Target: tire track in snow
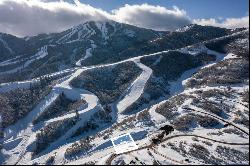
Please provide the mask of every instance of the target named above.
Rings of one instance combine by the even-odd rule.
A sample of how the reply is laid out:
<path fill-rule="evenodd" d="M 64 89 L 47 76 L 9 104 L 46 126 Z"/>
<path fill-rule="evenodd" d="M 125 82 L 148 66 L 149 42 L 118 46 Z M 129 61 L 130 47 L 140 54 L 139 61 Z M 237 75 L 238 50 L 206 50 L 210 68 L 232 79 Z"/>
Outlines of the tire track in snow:
<path fill-rule="evenodd" d="M 226 120 L 217 116 L 206 112 L 200 111 L 196 109 L 187 107 L 188 108 L 182 108 L 184 109 L 196 112 L 207 115 L 223 122 L 227 124 L 231 125 L 242 132 L 248 135 L 249 137 L 249 133 L 243 129 L 239 127 L 233 123 Z"/>

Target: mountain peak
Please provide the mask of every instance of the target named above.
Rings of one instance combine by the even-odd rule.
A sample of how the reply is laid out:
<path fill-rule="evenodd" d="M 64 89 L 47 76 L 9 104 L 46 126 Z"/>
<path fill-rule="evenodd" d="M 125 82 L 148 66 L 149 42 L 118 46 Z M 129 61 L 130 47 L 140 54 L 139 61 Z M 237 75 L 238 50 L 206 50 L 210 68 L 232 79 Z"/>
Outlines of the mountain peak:
<path fill-rule="evenodd" d="M 187 25 L 183 27 L 177 29 L 176 32 L 184 32 L 190 29 L 196 25 L 194 24 L 190 24 L 188 25 Z"/>

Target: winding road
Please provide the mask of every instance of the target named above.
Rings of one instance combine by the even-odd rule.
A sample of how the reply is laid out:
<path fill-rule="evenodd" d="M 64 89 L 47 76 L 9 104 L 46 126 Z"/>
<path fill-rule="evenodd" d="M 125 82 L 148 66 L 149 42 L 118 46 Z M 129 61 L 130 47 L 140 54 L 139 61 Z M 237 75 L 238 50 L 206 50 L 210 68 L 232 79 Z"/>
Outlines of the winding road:
<path fill-rule="evenodd" d="M 12 156 L 6 160 L 6 163 L 11 164 L 15 164 L 24 163 L 27 159 L 27 161 L 31 160 L 29 155 L 26 156 L 27 148 L 32 142 L 35 137 L 37 131 L 34 131 L 34 127 L 32 123 L 32 119 L 37 116 L 43 111 L 52 103 L 53 103 L 60 93 L 63 92 L 65 93 L 67 97 L 77 99 L 84 99 L 88 102 L 88 107 L 83 110 L 79 112 L 83 119 L 56 141 L 46 150 L 41 154 L 47 154 L 44 152 L 48 152 L 54 149 L 58 148 L 57 151 L 60 152 L 61 147 L 60 147 L 67 137 L 69 136 L 81 126 L 86 119 L 88 117 L 96 111 L 98 111 L 99 104 L 98 99 L 95 95 L 82 89 L 76 89 L 70 86 L 70 81 L 80 75 L 83 71 L 97 68 L 102 67 L 110 66 L 130 61 L 134 62 L 144 71 L 133 84 L 132 84 L 123 97 L 121 101 L 119 101 L 117 106 L 121 113 L 130 103 L 130 105 L 139 98 L 142 93 L 146 83 L 152 73 L 151 69 L 139 62 L 140 58 L 150 56 L 159 55 L 175 50 L 168 50 L 151 54 L 139 56 L 115 63 L 85 67 L 80 67 L 67 71 L 65 70 L 66 73 L 71 73 L 71 75 L 64 80 L 59 84 L 55 86 L 50 94 L 46 96 L 44 100 L 42 100 L 30 114 L 21 121 L 21 120 L 11 127 L 5 130 L 12 129 L 12 133 L 7 133 L 7 136 L 4 141 L 7 143 L 21 140 L 16 146 L 8 151 L 6 154 Z M 232 145 L 250 145 L 247 143 L 227 142 L 213 139 L 206 137 L 193 134 L 180 134 L 178 135 L 169 136 L 160 141 L 162 143 L 168 141 L 175 138 L 191 137 L 195 137 L 219 143 L 223 144 Z M 215 115 L 211 114 L 191 108 L 183 108 L 191 111 L 195 111 L 212 117 L 230 125 L 234 127 L 245 134 L 249 135 L 249 132 L 248 132 L 231 122 L 229 122 Z M 113 160 L 118 156 L 124 154 L 128 154 L 135 151 L 146 149 L 153 149 L 155 153 L 159 154 L 154 148 L 158 146 L 152 143 L 146 146 L 141 147 L 136 150 L 131 151 L 120 154 L 119 155 L 113 154 L 107 159 L 106 164 L 111 165 Z M 21 84 L 16 83 L 5 85 L 0 87 L 0 91 L 8 91 L 15 87 L 28 87 L 31 82 L 36 80 L 33 80 L 29 82 L 24 82 Z M 75 113 L 66 114 L 66 115 L 49 120 L 48 123 L 54 122 L 60 120 L 73 117 Z M 165 157 L 172 161 L 175 161 L 166 155 Z M 176 163 L 180 162 L 175 160 Z"/>
<path fill-rule="evenodd" d="M 154 148 L 155 147 L 159 144 L 170 140 L 175 138 L 184 137 L 195 137 L 215 142 L 222 144 L 231 145 L 238 145 L 249 146 L 249 142 L 245 143 L 235 142 L 229 142 L 217 140 L 210 138 L 194 134 L 180 134 L 178 135 L 168 136 L 168 137 L 161 140 L 160 143 L 156 144 L 152 143 L 146 146 L 141 147 L 135 150 L 130 151 L 117 155 L 118 154 L 113 154 L 107 159 L 106 163 L 107 165 L 111 165 L 113 160 L 117 157 L 121 155 L 128 154 L 132 152 L 141 150 L 146 149 L 151 149 L 156 153 L 160 155 L 165 158 L 177 163 L 182 164 L 186 164 L 181 161 L 178 161 L 171 158 L 165 155 L 163 155 L 156 151 Z M 241 131 L 249 136 L 249 133 L 231 122 L 229 122 L 215 115 L 210 114 L 202 111 L 199 111 L 195 109 L 191 108 L 182 108 L 184 109 L 193 111 L 210 116 L 214 118 L 230 125 Z"/>
<path fill-rule="evenodd" d="M 141 150 L 146 149 L 154 149 L 154 147 L 155 147 L 159 144 L 170 140 L 175 138 L 184 137 L 195 137 L 207 140 L 214 142 L 215 142 L 228 145 L 249 145 L 249 142 L 245 143 L 241 143 L 229 142 L 221 141 L 213 139 L 206 137 L 193 134 L 179 134 L 181 135 L 176 135 L 170 136 L 162 140 L 161 141 L 160 143 L 156 144 L 152 143 L 146 146 L 138 148 L 138 149 L 131 151 L 123 153 L 118 155 L 116 154 L 112 154 L 108 160 L 106 162 L 107 165 L 111 165 L 113 160 L 117 157 L 121 155 L 128 154 L 132 152 Z M 179 163 L 182 161 L 176 161 L 175 159 L 175 162 L 179 162 Z"/>

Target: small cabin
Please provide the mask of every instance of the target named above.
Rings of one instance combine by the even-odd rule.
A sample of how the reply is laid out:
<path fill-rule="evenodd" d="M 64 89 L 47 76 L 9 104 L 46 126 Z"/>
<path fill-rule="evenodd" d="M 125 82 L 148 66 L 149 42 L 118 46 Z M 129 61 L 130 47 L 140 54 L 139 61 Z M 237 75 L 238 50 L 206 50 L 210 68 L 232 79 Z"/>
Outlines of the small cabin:
<path fill-rule="evenodd" d="M 153 144 L 157 144 L 160 143 L 160 140 L 156 138 L 153 138 L 152 140 Z"/>
<path fill-rule="evenodd" d="M 172 132 L 174 131 L 174 130 L 173 126 L 167 125 L 164 126 L 160 128 L 160 130 L 164 130 L 166 132 L 166 136 L 167 135 Z"/>

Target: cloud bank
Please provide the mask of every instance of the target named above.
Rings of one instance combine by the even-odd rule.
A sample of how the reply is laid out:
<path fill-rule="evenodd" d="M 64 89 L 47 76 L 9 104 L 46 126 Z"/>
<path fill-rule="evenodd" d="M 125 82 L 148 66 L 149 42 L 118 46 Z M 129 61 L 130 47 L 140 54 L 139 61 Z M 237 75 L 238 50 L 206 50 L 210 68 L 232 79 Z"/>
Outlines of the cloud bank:
<path fill-rule="evenodd" d="M 50 0 L 0 0 L 0 32 L 8 33 L 19 36 L 30 36 L 45 33 L 60 32 L 78 24 L 91 20 L 104 20 L 109 19 L 124 23 L 130 24 L 146 28 L 149 28 L 157 30 L 173 30 L 182 27 L 191 23 L 195 23 L 203 25 L 207 25 L 220 26 L 229 28 L 241 26 L 245 26 L 249 19 L 243 18 L 239 19 L 235 18 L 227 19 L 223 23 L 219 23 L 216 19 L 201 19 L 193 20 L 187 16 L 187 12 L 176 7 L 169 8 L 145 4 L 137 5 L 126 5 L 110 12 L 105 11 L 80 2 L 78 0 L 74 0 L 74 3 L 69 3 L 62 0 L 58 1 Z"/>
<path fill-rule="evenodd" d="M 217 19 L 212 18 L 208 19 L 196 19 L 192 21 L 196 24 L 203 25 L 207 25 L 220 27 L 232 29 L 237 28 L 245 27 L 249 27 L 249 16 L 244 16 L 246 17 L 238 18 L 228 18 L 222 21 L 220 21 Z"/>
<path fill-rule="evenodd" d="M 107 18 L 108 13 L 104 11 L 94 8 L 88 5 L 82 4 L 75 5 L 64 2 L 44 2 L 36 0 L 26 1 L 28 0 L 2 0 L 0 3 L 0 31 L 20 36 L 35 35 L 41 33 L 59 32 L 66 29 L 72 27 L 70 26 L 76 25 L 89 20 L 99 20 Z"/>
<path fill-rule="evenodd" d="M 191 23 L 191 21 L 186 14 L 185 10 L 181 10 L 177 7 L 172 8 L 174 9 L 168 9 L 164 7 L 158 6 L 154 6 L 146 4 L 141 4 L 143 5 L 126 5 L 116 10 L 113 10 L 112 13 L 114 17 L 115 20 L 126 23 L 139 26 L 142 27 L 154 29 L 159 30 L 174 30 L 176 29 L 184 26 Z"/>

